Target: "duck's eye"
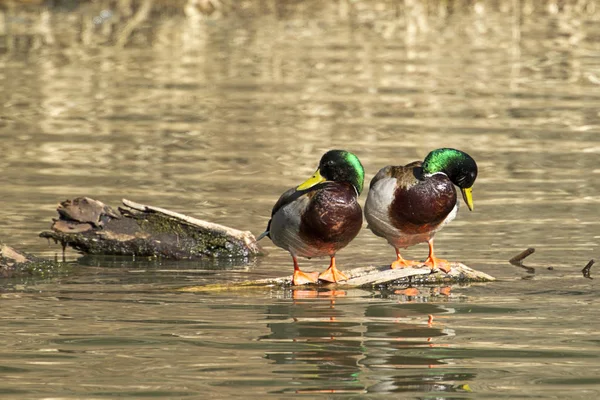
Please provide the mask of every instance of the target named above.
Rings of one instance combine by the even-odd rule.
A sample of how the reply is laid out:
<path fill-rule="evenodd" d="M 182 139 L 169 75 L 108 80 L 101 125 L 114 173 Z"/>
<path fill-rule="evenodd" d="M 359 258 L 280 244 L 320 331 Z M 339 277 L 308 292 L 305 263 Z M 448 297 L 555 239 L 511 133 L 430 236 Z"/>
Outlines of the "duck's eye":
<path fill-rule="evenodd" d="M 475 173 L 471 172 L 459 176 L 457 180 L 457 185 L 462 188 L 465 187 L 470 187 L 472 186 L 474 182 L 476 177 Z"/>
<path fill-rule="evenodd" d="M 321 170 L 331 170 L 334 166 L 335 163 L 332 161 L 327 161 L 322 165 Z"/>

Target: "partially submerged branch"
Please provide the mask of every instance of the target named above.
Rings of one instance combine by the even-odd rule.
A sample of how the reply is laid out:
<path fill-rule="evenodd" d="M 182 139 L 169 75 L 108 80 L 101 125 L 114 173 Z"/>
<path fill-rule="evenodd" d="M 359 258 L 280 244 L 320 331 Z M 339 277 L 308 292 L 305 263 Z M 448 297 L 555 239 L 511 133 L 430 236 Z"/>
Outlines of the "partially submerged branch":
<path fill-rule="evenodd" d="M 518 266 L 522 266 L 523 264 L 523 260 L 535 252 L 535 248 L 527 248 L 527 249 L 510 259 L 509 262 L 513 265 Z"/>
<path fill-rule="evenodd" d="M 527 249 L 518 254 L 509 260 L 509 261 L 512 265 L 520 267 L 526 270 L 527 273 L 531 274 L 535 274 L 535 268 L 526 266 L 523 264 L 523 260 L 531 255 L 535 252 L 535 248 L 527 248 Z"/>
<path fill-rule="evenodd" d="M 188 292 L 195 292 L 255 289 L 274 287 L 291 287 L 295 289 L 322 287 L 339 289 L 352 288 L 376 288 L 390 285 L 406 283 L 433 284 L 478 282 L 486 282 L 495 281 L 494 277 L 479 271 L 472 269 L 461 263 L 451 263 L 452 270 L 447 274 L 439 271 L 432 273 L 429 267 L 423 266 L 416 268 L 391 269 L 389 265 L 361 267 L 343 271 L 350 279 L 334 284 L 326 284 L 291 286 L 291 276 L 238 282 L 227 284 L 219 284 L 181 288 L 179 291 Z"/>
<path fill-rule="evenodd" d="M 583 277 L 590 279 L 593 279 L 590 274 L 591 272 L 591 268 L 595 262 L 594 259 L 591 259 L 582 270 Z"/>

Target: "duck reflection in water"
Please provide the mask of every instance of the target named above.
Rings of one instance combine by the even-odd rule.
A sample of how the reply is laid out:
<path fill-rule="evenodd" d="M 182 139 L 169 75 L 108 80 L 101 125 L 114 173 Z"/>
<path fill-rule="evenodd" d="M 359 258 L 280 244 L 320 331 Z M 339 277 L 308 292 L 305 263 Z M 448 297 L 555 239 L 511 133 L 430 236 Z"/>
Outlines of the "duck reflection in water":
<path fill-rule="evenodd" d="M 447 336 L 453 336 L 454 332 L 436 321 L 432 316 L 452 313 L 453 310 L 440 304 L 427 303 L 434 292 L 412 298 L 410 303 L 403 301 L 405 295 L 375 293 L 380 297 L 389 298 L 390 303 L 372 303 L 373 295 L 361 290 L 295 290 L 291 297 L 269 307 L 270 334 L 259 337 L 260 341 L 272 342 L 272 349 L 266 353 L 265 358 L 275 363 L 289 366 L 281 369 L 281 374 L 288 374 L 290 386 L 282 392 L 309 393 L 427 392 L 468 392 L 467 382 L 473 379 L 475 375 L 450 369 L 452 356 L 445 349 L 446 343 L 439 343 L 435 340 Z"/>

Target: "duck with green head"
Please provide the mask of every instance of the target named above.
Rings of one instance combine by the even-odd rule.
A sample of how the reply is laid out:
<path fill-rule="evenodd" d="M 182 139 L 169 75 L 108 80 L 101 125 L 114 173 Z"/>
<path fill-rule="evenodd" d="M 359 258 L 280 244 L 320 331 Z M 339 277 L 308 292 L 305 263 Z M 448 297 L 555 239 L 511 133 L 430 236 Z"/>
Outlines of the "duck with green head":
<path fill-rule="evenodd" d="M 454 184 L 460 188 L 463 198 L 469 209 L 473 211 L 472 188 L 477 176 L 477 165 L 473 158 L 464 152 L 449 147 L 431 151 L 423 161 L 416 161 L 404 166 L 387 166 L 380 170 L 371 181 L 368 195 L 365 205 L 365 216 L 370 230 L 376 235 L 384 238 L 395 248 L 397 259 L 391 265 L 392 269 L 422 264 L 403 259 L 399 249 L 409 247 L 422 242 L 429 242 L 429 256 L 425 262 L 432 270 L 438 268 L 446 272 L 451 271 L 448 261 L 435 257 L 434 253 L 433 238 L 436 232 L 454 219 L 458 211 L 459 203 Z"/>
<path fill-rule="evenodd" d="M 347 279 L 345 275 L 336 268 L 335 254 L 353 240 L 362 227 L 362 211 L 357 199 L 363 189 L 364 177 L 364 169 L 357 156 L 350 152 L 342 150 L 331 150 L 324 154 L 314 175 L 299 186 L 290 189 L 283 193 L 273 208 L 267 229 L 257 240 L 269 235 L 274 244 L 290 252 L 294 264 L 293 285 L 299 285 L 319 281 L 335 282 Z M 300 270 L 297 260 L 298 255 L 306 258 L 329 256 L 331 261 L 328 269 L 320 275 L 316 272 L 306 273 Z"/>

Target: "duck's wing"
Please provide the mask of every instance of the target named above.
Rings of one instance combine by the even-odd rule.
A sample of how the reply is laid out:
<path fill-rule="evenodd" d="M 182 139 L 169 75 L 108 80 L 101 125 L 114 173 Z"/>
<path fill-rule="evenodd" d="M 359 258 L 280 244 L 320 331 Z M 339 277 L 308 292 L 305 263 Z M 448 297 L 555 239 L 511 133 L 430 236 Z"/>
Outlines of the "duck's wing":
<path fill-rule="evenodd" d="M 290 188 L 282 194 L 272 209 L 271 218 L 268 223 L 266 230 L 261 234 L 257 237 L 257 241 L 259 241 L 265 237 L 269 237 L 272 218 L 275 213 L 285 205 L 290 203 L 297 199 L 304 194 L 302 191 L 299 191 L 294 188 Z"/>
<path fill-rule="evenodd" d="M 283 193 L 275 204 L 272 210 L 271 217 L 268 223 L 266 230 L 262 234 L 258 236 L 257 241 L 258 241 L 269 235 L 272 218 L 280 209 L 289 204 L 297 200 L 304 195 L 311 192 L 319 189 L 330 183 L 328 182 L 324 182 L 319 184 L 305 190 L 298 190 L 294 187 L 289 189 Z"/>
<path fill-rule="evenodd" d="M 371 179 L 370 185 L 370 189 L 372 189 L 375 183 L 383 179 L 391 177 L 391 173 L 393 166 L 386 166 L 379 170 L 377 174 Z"/>

